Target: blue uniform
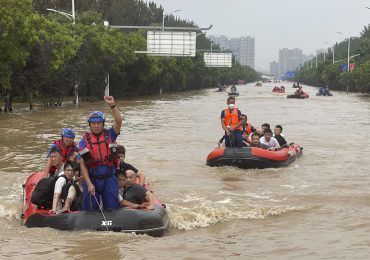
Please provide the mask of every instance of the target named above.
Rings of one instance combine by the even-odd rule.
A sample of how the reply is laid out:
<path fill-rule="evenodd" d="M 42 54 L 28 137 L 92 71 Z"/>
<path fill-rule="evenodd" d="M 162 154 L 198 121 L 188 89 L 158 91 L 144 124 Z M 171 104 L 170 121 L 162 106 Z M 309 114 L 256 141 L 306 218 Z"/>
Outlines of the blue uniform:
<path fill-rule="evenodd" d="M 116 167 L 101 164 L 89 169 L 88 168 L 90 180 L 95 187 L 95 193 L 97 201 L 100 203 L 100 200 L 102 200 L 104 209 L 116 209 L 120 207 L 117 197 L 118 191 L 118 181 L 116 175 Z M 98 209 L 98 205 L 94 197 L 89 193 L 88 188 L 86 182 L 83 182 L 83 197 L 82 210 L 94 210 Z M 112 142 L 116 141 L 118 134 L 114 130 L 112 126 L 108 131 L 108 135 Z M 80 150 L 88 146 L 84 138 L 80 141 L 79 146 Z"/>

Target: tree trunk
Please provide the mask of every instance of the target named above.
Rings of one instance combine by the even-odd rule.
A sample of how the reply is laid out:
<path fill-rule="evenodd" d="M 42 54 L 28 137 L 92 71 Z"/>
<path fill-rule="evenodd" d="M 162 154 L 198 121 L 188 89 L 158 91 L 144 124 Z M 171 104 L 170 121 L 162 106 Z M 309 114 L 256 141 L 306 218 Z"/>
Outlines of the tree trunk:
<path fill-rule="evenodd" d="M 28 91 L 28 96 L 29 106 L 30 110 L 33 110 L 33 100 L 32 93 L 32 89 L 29 88 Z"/>

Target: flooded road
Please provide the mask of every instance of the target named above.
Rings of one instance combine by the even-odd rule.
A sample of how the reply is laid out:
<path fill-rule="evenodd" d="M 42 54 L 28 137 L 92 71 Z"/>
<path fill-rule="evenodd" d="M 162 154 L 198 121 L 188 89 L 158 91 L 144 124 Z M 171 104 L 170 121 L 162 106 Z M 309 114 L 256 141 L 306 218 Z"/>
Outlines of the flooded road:
<path fill-rule="evenodd" d="M 112 123 L 110 109 L 102 102 L 81 105 L 78 109 L 71 105 L 60 108 L 46 109 L 40 106 L 32 112 L 19 108 L 12 114 L 0 113 L 0 153 L 0 175 L 3 187 L 0 191 L 0 258 L 19 259 L 60 259 L 68 257 L 80 259 L 222 259 L 226 258 L 245 259 L 362 259 L 370 257 L 370 195 L 369 184 L 370 148 L 369 144 L 370 120 L 370 97 L 353 94 L 334 92 L 334 97 L 315 97 L 317 88 L 303 86 L 310 96 L 307 100 L 287 99 L 285 95 L 271 93 L 274 83 L 258 87 L 253 84 L 238 87 L 240 95 L 236 100 L 237 107 L 248 116 L 248 121 L 258 128 L 264 123 L 281 124 L 287 141 L 301 144 L 304 148 L 303 155 L 287 168 L 256 170 L 244 170 L 231 167 L 211 168 L 205 165 L 206 158 L 223 134 L 220 124 L 220 113 L 226 106 L 227 94 L 205 90 L 129 100 L 121 100 L 117 102 L 124 118 L 123 130 L 117 140 L 127 148 L 127 162 L 144 171 L 157 196 L 167 207 L 171 221 L 169 232 L 163 238 L 154 238 L 143 235 L 97 232 L 67 232 L 44 228 L 27 228 L 20 225 L 22 185 L 26 177 L 32 172 L 41 170 L 45 167 L 47 150 L 52 141 L 58 139 L 62 127 L 73 127 L 77 133 L 77 142 L 88 127 L 87 116 L 91 111 L 100 110 L 106 113 L 108 126 Z M 288 95 L 294 92 L 290 83 L 285 85 Z"/>

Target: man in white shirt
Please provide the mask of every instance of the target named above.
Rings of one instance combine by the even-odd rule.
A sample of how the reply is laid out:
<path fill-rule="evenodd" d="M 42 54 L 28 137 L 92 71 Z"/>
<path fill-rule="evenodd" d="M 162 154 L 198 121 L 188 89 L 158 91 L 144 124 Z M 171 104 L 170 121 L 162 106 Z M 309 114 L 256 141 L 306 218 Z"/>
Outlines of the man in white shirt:
<path fill-rule="evenodd" d="M 276 150 L 281 148 L 278 141 L 273 137 L 272 136 L 272 132 L 270 128 L 266 128 L 264 131 L 264 136 L 260 138 L 260 143 L 263 144 L 267 145 L 269 148 L 269 150 Z"/>

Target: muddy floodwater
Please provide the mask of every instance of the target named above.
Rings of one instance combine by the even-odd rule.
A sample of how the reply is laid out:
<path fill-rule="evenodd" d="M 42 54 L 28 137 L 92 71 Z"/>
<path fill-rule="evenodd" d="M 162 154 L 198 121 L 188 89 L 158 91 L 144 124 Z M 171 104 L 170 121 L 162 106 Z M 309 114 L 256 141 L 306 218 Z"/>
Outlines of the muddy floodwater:
<path fill-rule="evenodd" d="M 358 94 L 335 92 L 333 97 L 316 97 L 317 88 L 304 86 L 304 90 L 310 94 L 310 98 L 305 100 L 287 99 L 285 94 L 272 94 L 271 89 L 278 84 L 268 83 L 259 88 L 253 84 L 237 86 L 240 95 L 236 100 L 237 107 L 248 116 L 249 121 L 257 128 L 266 122 L 272 125 L 281 124 L 287 141 L 301 144 L 304 148 L 303 155 L 287 168 L 255 170 L 244 170 L 231 167 L 211 168 L 205 165 L 206 157 L 216 146 L 223 133 L 220 124 L 220 112 L 226 105 L 227 94 L 204 90 L 116 101 L 124 118 L 123 130 L 117 140 L 127 148 L 127 162 L 144 171 L 158 198 L 166 205 L 172 224 L 164 237 L 155 238 L 144 235 L 104 232 L 68 232 L 45 228 L 27 228 L 20 225 L 22 185 L 28 174 L 44 169 L 48 146 L 58 138 L 62 127 L 71 127 L 77 131 L 76 141 L 80 141 L 82 133 L 88 129 L 87 116 L 91 111 L 102 110 L 107 116 L 107 125 L 113 124 L 109 107 L 102 102 L 85 103 L 76 108 L 72 105 L 48 109 L 40 105 L 32 112 L 28 111 L 25 104 L 16 104 L 12 114 L 0 113 L 0 175 L 1 179 L 0 200 L 0 259 L 227 259 L 370 259 L 370 171 L 370 97 Z M 294 92 L 291 83 L 284 83 L 288 95 Z"/>

